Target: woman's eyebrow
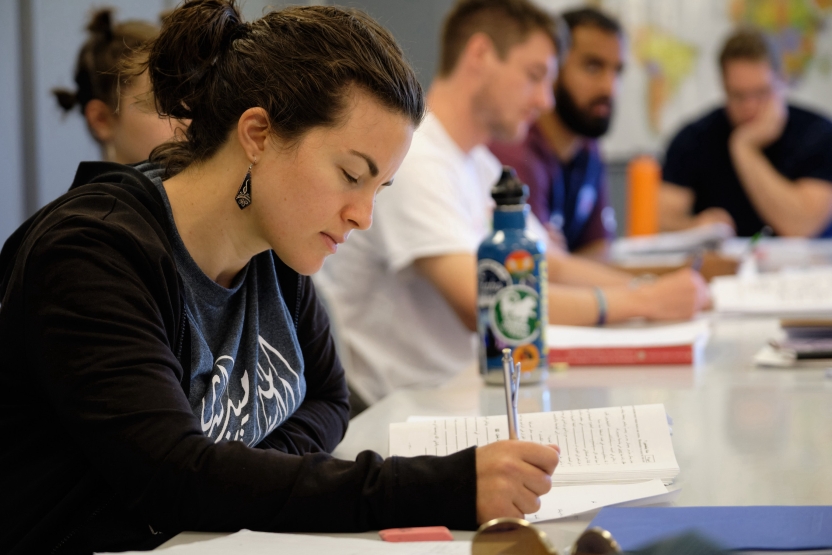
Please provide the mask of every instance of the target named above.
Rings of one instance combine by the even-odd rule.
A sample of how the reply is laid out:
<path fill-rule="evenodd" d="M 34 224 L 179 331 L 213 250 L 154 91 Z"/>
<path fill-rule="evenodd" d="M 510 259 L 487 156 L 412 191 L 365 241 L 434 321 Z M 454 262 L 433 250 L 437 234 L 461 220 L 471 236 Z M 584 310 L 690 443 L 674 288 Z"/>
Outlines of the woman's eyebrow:
<path fill-rule="evenodd" d="M 360 157 L 365 160 L 367 164 L 372 177 L 376 177 L 379 172 L 377 165 L 373 159 L 368 155 L 352 149 L 348 151 L 351 154 Z"/>

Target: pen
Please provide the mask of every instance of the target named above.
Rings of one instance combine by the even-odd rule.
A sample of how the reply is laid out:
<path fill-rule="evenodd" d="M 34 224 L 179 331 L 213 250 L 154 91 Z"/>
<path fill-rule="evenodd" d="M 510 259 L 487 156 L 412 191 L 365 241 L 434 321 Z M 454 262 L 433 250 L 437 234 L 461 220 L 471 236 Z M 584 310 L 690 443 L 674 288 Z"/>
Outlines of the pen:
<path fill-rule="evenodd" d="M 757 243 L 764 237 L 771 235 L 773 231 L 770 226 L 764 225 L 759 231 L 752 235 L 740 258 L 741 261 L 736 275 L 742 279 L 752 279 L 758 275 L 759 268 L 757 263 L 758 255 L 757 250 L 758 248 Z"/>
<path fill-rule="evenodd" d="M 512 411 L 514 422 L 514 432 L 519 440 L 519 427 L 518 404 L 518 396 L 521 373 L 521 362 L 516 362 L 514 366 L 514 387 L 513 394 Z"/>
<path fill-rule="evenodd" d="M 504 380 L 509 431 L 509 439 L 518 439 L 517 411 L 516 398 L 517 387 L 516 382 L 519 378 L 519 372 L 516 372 L 512 356 L 512 352 L 510 348 L 506 348 L 502 350 L 503 356 L 502 360 L 503 364 Z"/>
<path fill-rule="evenodd" d="M 751 242 L 755 242 L 764 237 L 770 236 L 773 232 L 772 228 L 768 225 L 764 225 L 762 228 L 751 237 Z"/>
<path fill-rule="evenodd" d="M 692 270 L 697 271 L 695 272 L 700 272 L 703 264 L 704 258 L 704 250 L 700 248 L 701 249 L 697 249 L 693 256 L 693 259 L 691 265 Z"/>
<path fill-rule="evenodd" d="M 515 417 L 516 419 L 517 402 L 516 404 L 517 392 L 519 387 L 521 371 L 522 366 L 520 362 L 516 362 L 514 368 L 514 401 L 515 399 L 514 406 Z"/>
<path fill-rule="evenodd" d="M 773 234 L 773 229 L 769 225 L 765 225 L 750 238 L 749 247 L 749 251 L 753 250 L 754 246 L 761 239 L 769 236 Z"/>

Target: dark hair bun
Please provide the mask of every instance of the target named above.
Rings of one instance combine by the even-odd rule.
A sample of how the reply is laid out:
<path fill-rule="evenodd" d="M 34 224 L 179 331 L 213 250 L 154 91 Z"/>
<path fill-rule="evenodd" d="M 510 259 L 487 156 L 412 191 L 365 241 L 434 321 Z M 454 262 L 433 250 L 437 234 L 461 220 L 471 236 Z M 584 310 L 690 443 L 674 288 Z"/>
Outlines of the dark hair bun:
<path fill-rule="evenodd" d="M 113 27 L 112 23 L 113 15 L 112 9 L 108 8 L 104 8 L 93 13 L 91 20 L 86 29 L 93 35 L 99 36 L 106 42 L 113 40 Z"/>
<path fill-rule="evenodd" d="M 52 92 L 55 97 L 60 108 L 67 112 L 72 110 L 78 102 L 78 98 L 77 93 L 64 89 L 53 89 Z"/>
<path fill-rule="evenodd" d="M 162 30 L 149 55 L 150 76 L 159 112 L 180 119 L 192 119 L 194 114 L 192 108 L 201 105 L 202 89 L 200 85 L 218 61 L 229 49 L 231 42 L 247 30 L 235 1 L 211 0 L 190 0 L 164 18 Z"/>
<path fill-rule="evenodd" d="M 86 27 L 89 36 L 78 53 L 75 71 L 75 82 L 77 86 L 75 93 L 61 88 L 52 90 L 59 106 L 67 112 L 77 105 L 83 113 L 88 102 L 94 99 L 102 101 L 115 111 L 118 104 L 118 85 L 127 83 L 131 75 L 122 75 L 122 69 L 129 66 L 128 61 L 138 55 L 145 44 L 157 36 L 159 27 L 143 21 L 133 20 L 116 23 L 113 9 L 105 8 L 93 12 Z"/>

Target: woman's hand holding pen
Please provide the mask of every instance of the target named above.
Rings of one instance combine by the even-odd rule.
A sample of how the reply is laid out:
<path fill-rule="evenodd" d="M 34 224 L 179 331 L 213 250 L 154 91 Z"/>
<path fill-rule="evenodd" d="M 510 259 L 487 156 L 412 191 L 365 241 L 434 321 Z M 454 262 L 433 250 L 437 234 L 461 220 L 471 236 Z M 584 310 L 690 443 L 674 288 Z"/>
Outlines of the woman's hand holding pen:
<path fill-rule="evenodd" d="M 477 497 L 476 506 L 478 523 L 483 523 L 498 517 L 522 517 L 540 510 L 540 496 L 546 494 L 551 488 L 551 476 L 559 461 L 559 448 L 554 445 L 549 446 L 523 441 L 509 440 L 501 441 L 477 448 L 476 453 Z"/>

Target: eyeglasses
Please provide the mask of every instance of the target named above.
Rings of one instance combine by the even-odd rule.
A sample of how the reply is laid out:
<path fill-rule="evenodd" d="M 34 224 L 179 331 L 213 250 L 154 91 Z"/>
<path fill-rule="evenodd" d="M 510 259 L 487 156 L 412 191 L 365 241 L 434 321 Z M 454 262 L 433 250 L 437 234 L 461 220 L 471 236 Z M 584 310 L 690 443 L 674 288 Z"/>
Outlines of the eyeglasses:
<path fill-rule="evenodd" d="M 472 555 L 558 555 L 557 551 L 552 545 L 546 534 L 525 520 L 513 518 L 498 518 L 483 524 L 475 534 L 472 543 Z M 609 532 L 600 528 L 591 528 L 582 533 L 570 550 L 569 555 L 615 555 L 623 553 Z"/>
<path fill-rule="evenodd" d="M 751 101 L 762 103 L 768 100 L 774 92 L 771 86 L 748 91 L 727 91 L 726 94 L 728 101 L 735 104 L 740 104 Z"/>

